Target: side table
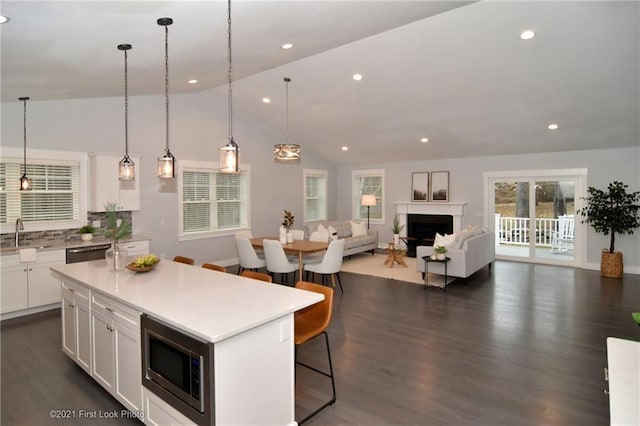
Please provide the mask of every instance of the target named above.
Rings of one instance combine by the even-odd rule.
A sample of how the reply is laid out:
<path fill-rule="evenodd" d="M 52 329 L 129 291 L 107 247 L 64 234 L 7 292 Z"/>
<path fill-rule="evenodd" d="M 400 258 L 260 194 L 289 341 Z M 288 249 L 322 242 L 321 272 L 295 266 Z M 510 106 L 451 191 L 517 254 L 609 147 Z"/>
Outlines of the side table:
<path fill-rule="evenodd" d="M 398 248 L 396 248 L 394 243 L 390 242 L 389 241 L 387 250 L 388 254 L 387 258 L 383 264 L 393 269 L 395 263 L 406 267 L 409 266 L 405 263 L 404 258 L 406 254 L 406 250 Z"/>
<path fill-rule="evenodd" d="M 447 279 L 447 268 L 448 262 L 452 259 L 446 256 L 443 260 L 436 259 L 432 259 L 431 256 L 423 256 L 422 258 L 425 263 L 425 275 L 424 279 L 425 281 L 424 288 L 426 289 L 427 286 L 429 286 L 428 279 L 428 267 L 430 262 L 439 263 L 444 263 L 444 284 L 442 287 L 444 291 L 446 291 Z M 438 287 L 440 286 L 435 286 Z"/>

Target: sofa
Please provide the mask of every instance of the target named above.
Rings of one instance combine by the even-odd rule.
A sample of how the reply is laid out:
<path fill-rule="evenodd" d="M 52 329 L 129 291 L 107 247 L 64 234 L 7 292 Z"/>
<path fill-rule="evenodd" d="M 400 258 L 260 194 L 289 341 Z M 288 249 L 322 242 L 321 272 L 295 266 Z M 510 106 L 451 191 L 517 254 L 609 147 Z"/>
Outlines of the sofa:
<path fill-rule="evenodd" d="M 335 235 L 326 234 L 327 242 L 336 237 L 345 240 L 344 256 L 350 256 L 354 254 L 369 251 L 373 254 L 378 245 L 378 233 L 374 230 L 366 230 L 366 222 L 345 220 L 338 221 L 314 221 L 305 223 L 305 239 L 325 239 L 324 231 L 320 231 L 322 228 L 333 231 L 335 229 Z M 365 234 L 359 236 L 357 231 L 355 237 L 352 227 L 353 222 L 360 234 Z M 319 229 L 319 225 L 323 227 Z"/>
<path fill-rule="evenodd" d="M 495 232 L 482 229 L 465 229 L 457 234 L 453 234 L 449 240 L 446 256 L 451 259 L 447 265 L 447 275 L 450 277 L 466 278 L 484 267 L 488 265 L 490 272 L 492 264 L 495 260 Z M 416 249 L 416 260 L 417 268 L 424 276 L 425 270 L 425 262 L 422 258 L 425 256 L 430 256 L 434 253 L 434 245 L 443 245 L 438 243 L 438 235 L 436 235 L 436 241 L 433 246 L 418 246 Z M 444 263 L 433 262 L 429 264 L 429 272 L 441 275 L 444 275 Z"/>

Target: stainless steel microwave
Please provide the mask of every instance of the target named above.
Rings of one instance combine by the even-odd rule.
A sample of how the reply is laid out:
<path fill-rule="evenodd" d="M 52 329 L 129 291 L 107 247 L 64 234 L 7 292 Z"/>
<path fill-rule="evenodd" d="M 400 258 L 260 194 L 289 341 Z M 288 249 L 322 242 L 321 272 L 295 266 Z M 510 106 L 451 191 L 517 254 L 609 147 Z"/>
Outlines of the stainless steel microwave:
<path fill-rule="evenodd" d="M 141 317 L 142 373 L 142 384 L 166 402 L 197 424 L 202 425 L 211 425 L 215 423 L 213 344 L 203 341 L 144 313 Z"/>

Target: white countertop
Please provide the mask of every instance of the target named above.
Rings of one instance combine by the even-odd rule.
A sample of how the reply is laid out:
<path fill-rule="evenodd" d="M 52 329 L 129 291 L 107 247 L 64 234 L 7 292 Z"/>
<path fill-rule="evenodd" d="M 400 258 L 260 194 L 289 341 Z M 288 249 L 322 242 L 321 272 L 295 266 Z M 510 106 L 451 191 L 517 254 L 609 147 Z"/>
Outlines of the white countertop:
<path fill-rule="evenodd" d="M 0 255 L 10 255 L 17 254 L 20 249 L 34 248 L 38 251 L 45 251 L 58 250 L 70 248 L 89 247 L 98 245 L 109 244 L 113 241 L 104 237 L 95 237 L 91 241 L 73 240 L 44 240 L 22 244 L 18 247 L 6 247 L 0 248 Z M 124 244 L 132 242 L 151 240 L 149 237 L 137 235 L 135 235 L 119 240 Z"/>
<path fill-rule="evenodd" d="M 239 276 L 162 259 L 150 272 L 138 273 L 127 270 L 115 272 L 108 268 L 105 259 L 50 267 L 53 272 L 72 280 L 190 333 L 207 341 L 215 343 L 323 300 L 324 295 L 275 284 L 271 284 Z"/>

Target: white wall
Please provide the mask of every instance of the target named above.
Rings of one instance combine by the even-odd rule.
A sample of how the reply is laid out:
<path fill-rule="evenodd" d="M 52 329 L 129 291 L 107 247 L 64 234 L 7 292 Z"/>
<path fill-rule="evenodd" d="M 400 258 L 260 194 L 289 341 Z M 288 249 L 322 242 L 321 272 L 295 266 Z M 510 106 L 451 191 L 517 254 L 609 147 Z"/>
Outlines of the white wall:
<path fill-rule="evenodd" d="M 149 236 L 151 240 L 151 252 L 169 257 L 179 254 L 195 258 L 199 262 L 222 262 L 236 257 L 233 238 L 227 237 L 178 242 L 178 198 L 174 181 L 164 182 L 156 177 L 156 159 L 163 154 L 165 143 L 165 111 L 164 96 L 129 96 L 129 153 L 142 156 L 139 177 L 141 184 L 141 211 L 133 213 L 134 233 Z M 241 164 L 251 165 L 251 223 L 254 236 L 275 235 L 283 217 L 283 209 L 291 210 L 296 217 L 295 227 L 302 227 L 303 203 L 303 168 L 324 169 L 329 171 L 329 214 L 335 217 L 335 167 L 313 157 L 313 152 L 306 151 L 302 140 L 303 160 L 299 165 L 274 164 L 272 157 L 274 144 L 282 142 L 284 137 L 235 112 L 233 137 L 240 146 Z M 27 148 L 67 151 L 124 153 L 124 98 L 99 98 L 56 101 L 28 101 Z M 218 162 L 218 147 L 226 141 L 228 120 L 226 90 L 213 90 L 195 94 L 170 96 L 170 148 L 178 162 L 183 159 Z M 22 103 L 2 103 L 2 147 L 23 147 Z"/>
<path fill-rule="evenodd" d="M 337 172 L 338 191 L 338 219 L 351 219 L 351 170 L 385 168 L 386 192 L 385 215 L 387 222 L 384 226 L 371 226 L 379 231 L 380 242 L 392 241 L 391 222 L 395 213 L 394 201 L 410 201 L 411 173 L 429 171 L 450 171 L 450 201 L 467 201 L 462 226 L 469 224 L 482 226 L 484 222 L 484 213 L 483 172 L 499 171 L 588 168 L 587 186 L 604 189 L 611 181 L 618 180 L 628 184 L 630 191 L 640 191 L 640 148 L 628 148 L 502 156 L 464 158 L 440 160 L 427 160 L 408 162 L 395 162 L 355 167 L 339 166 Z M 616 249 L 624 252 L 625 270 L 640 272 L 640 228 L 633 235 L 616 236 Z M 608 247 L 609 238 L 595 232 L 589 227 L 587 234 L 587 266 L 599 265 L 601 249 Z"/>

